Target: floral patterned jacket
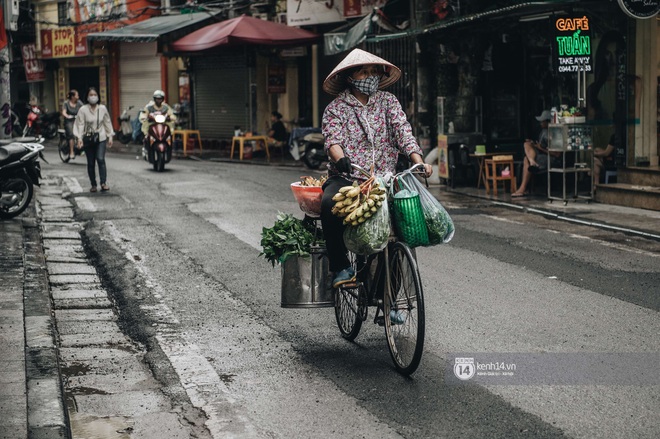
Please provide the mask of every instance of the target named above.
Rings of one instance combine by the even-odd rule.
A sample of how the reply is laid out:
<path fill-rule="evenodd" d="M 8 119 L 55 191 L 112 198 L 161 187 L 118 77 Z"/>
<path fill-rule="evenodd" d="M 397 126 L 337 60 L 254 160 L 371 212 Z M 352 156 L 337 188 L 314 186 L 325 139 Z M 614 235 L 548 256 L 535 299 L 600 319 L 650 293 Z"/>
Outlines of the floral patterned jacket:
<path fill-rule="evenodd" d="M 325 150 L 337 144 L 343 148 L 344 154 L 354 164 L 368 170 L 373 164 L 376 175 L 382 176 L 389 172 L 394 174 L 399 151 L 409 157 L 411 153 L 422 153 L 399 102 L 393 94 L 380 90 L 370 97 L 365 106 L 346 89 L 336 97 L 325 109 L 322 122 L 322 132 L 325 138 Z M 333 163 L 328 163 L 329 176 L 339 174 Z M 366 178 L 357 171 L 353 171 L 352 177 L 361 180 Z"/>

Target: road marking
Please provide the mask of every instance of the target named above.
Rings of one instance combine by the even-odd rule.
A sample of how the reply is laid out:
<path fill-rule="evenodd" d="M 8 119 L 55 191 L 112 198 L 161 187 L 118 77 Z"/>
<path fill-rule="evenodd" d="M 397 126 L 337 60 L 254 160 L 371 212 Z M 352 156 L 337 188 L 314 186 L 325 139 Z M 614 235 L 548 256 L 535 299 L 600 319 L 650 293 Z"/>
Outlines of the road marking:
<path fill-rule="evenodd" d="M 66 176 L 62 178 L 64 182 L 67 186 L 70 192 L 75 194 L 84 192 L 83 191 L 83 190 L 77 179 L 72 177 L 66 177 Z"/>
<path fill-rule="evenodd" d="M 521 225 L 526 223 L 522 222 L 513 220 L 506 218 L 490 215 L 484 214 L 480 214 L 480 216 L 486 217 L 492 219 L 503 222 Z"/>
<path fill-rule="evenodd" d="M 586 236 L 574 234 L 567 235 L 571 238 L 587 240 L 604 246 L 637 254 L 646 256 L 655 257 L 660 257 L 660 253 L 655 253 L 626 246 L 621 244 L 609 242 L 593 238 Z"/>
<path fill-rule="evenodd" d="M 144 262 L 144 257 L 137 257 L 139 253 L 128 238 L 124 237 L 111 221 L 103 221 L 104 227 L 118 247 L 123 250 L 126 258 L 133 263 L 152 291 L 152 296 L 159 302 L 153 306 L 140 306 L 147 316 L 156 322 L 156 338 L 162 350 L 179 377 L 180 383 L 188 395 L 193 406 L 203 411 L 207 418 L 205 424 L 213 438 L 230 437 L 260 438 L 267 436 L 251 423 L 248 417 L 243 414 L 240 406 L 230 392 L 213 367 L 202 354 L 198 346 L 189 343 L 171 327 L 179 323 L 173 312 L 163 301 L 163 290 L 157 281 L 153 278 Z M 227 300 L 234 300 L 227 291 L 221 291 Z"/>
<path fill-rule="evenodd" d="M 76 203 L 81 210 L 89 212 L 95 212 L 98 210 L 97 209 L 93 202 L 87 197 L 76 197 L 75 200 Z"/>

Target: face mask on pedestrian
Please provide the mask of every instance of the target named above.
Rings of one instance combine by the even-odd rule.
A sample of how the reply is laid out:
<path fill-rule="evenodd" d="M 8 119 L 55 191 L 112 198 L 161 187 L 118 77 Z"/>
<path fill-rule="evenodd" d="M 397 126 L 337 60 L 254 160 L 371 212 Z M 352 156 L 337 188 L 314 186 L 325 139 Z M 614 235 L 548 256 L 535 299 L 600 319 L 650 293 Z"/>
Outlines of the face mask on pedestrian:
<path fill-rule="evenodd" d="M 366 78 L 358 80 L 351 78 L 349 78 L 349 83 L 356 89 L 362 93 L 369 96 L 373 95 L 377 91 L 379 86 L 380 76 L 370 76 Z"/>
<path fill-rule="evenodd" d="M 99 100 L 98 96 L 92 95 L 88 97 L 88 100 L 89 104 L 93 105 L 97 104 Z"/>

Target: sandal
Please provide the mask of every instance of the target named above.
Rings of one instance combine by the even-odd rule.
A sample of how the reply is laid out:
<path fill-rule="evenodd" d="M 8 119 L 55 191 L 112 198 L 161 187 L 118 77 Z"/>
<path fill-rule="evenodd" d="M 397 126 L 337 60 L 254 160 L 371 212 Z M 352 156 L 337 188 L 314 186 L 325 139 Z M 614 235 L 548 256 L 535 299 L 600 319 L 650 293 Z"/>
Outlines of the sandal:
<path fill-rule="evenodd" d="M 92 186 L 90 190 L 90 192 L 95 193 L 93 192 L 97 192 L 97 188 L 96 186 Z"/>
<path fill-rule="evenodd" d="M 512 193 L 511 196 L 513 198 L 519 198 L 527 196 L 527 193 Z"/>
<path fill-rule="evenodd" d="M 108 191 L 110 190 L 108 185 L 106 184 L 102 184 L 101 187 L 101 191 Z"/>

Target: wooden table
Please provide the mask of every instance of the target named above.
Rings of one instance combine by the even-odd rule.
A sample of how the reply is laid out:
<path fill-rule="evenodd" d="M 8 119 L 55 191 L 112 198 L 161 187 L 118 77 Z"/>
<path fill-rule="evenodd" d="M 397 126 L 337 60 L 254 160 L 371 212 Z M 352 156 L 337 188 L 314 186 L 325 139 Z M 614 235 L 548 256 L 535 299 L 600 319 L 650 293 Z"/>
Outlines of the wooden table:
<path fill-rule="evenodd" d="M 200 131 L 198 130 L 189 130 L 182 129 L 178 130 L 172 130 L 172 137 L 174 140 L 177 136 L 181 136 L 183 144 L 183 152 L 184 156 L 187 155 L 187 146 L 189 137 L 196 137 L 201 153 L 202 149 L 202 145 Z"/>
<path fill-rule="evenodd" d="M 264 147 L 268 160 L 270 160 L 270 156 L 268 146 L 269 138 L 266 136 L 258 136 L 234 136 L 232 139 L 232 143 L 231 147 L 230 158 L 233 159 L 235 144 L 237 141 L 239 144 L 239 160 L 243 160 L 244 144 L 245 141 L 263 142 Z"/>

